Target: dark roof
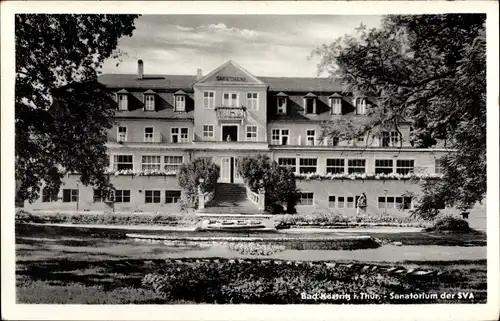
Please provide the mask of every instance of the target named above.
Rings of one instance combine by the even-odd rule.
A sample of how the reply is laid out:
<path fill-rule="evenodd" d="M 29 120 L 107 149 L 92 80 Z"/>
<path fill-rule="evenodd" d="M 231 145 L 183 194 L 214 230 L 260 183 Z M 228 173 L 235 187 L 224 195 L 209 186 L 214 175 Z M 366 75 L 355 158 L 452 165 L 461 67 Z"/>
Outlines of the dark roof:
<path fill-rule="evenodd" d="M 186 91 L 192 92 L 192 86 L 196 81 L 196 76 L 166 75 L 145 75 L 142 79 L 138 79 L 136 74 L 104 74 L 98 77 L 99 82 L 107 87 L 112 88 L 148 89 L 156 90 L 161 89 L 169 90 L 170 89 L 182 89 Z"/>
<path fill-rule="evenodd" d="M 187 92 L 193 92 L 192 87 L 197 81 L 195 75 L 145 75 L 143 79 L 138 79 L 136 74 L 102 74 L 98 79 L 100 83 L 110 88 L 151 89 L 157 90 L 159 89 L 170 90 L 174 89 L 178 90 L 181 89 Z M 300 77 L 257 77 L 262 81 L 269 86 L 269 91 L 284 92 L 302 92 L 306 93 L 311 92 L 342 92 L 343 88 L 340 81 L 328 78 Z"/>

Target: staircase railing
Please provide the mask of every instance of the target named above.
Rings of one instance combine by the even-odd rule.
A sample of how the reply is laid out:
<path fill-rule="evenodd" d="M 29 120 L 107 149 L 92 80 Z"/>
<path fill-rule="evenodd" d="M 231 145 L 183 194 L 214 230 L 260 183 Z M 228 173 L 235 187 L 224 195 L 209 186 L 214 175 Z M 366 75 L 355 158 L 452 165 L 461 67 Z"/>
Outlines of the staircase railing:
<path fill-rule="evenodd" d="M 260 210 L 264 210 L 265 208 L 265 193 L 263 189 L 259 190 L 259 193 L 252 192 L 248 185 L 245 184 L 246 192 L 248 199 L 254 203 L 254 204 L 258 205 L 258 209 Z"/>

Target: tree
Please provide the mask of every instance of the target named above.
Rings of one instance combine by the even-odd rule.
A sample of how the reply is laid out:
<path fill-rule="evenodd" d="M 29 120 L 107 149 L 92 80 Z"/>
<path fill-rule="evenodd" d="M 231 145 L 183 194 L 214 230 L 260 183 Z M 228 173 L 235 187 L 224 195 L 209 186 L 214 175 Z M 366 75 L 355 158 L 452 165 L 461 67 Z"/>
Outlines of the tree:
<path fill-rule="evenodd" d="M 220 167 L 216 164 L 209 160 L 198 158 L 187 164 L 182 164 L 178 174 L 179 184 L 184 191 L 181 204 L 183 209 L 188 208 L 197 208 L 198 204 L 198 188 L 199 186 L 202 192 L 213 192 L 220 176 Z M 203 178 L 203 182 L 199 181 Z"/>
<path fill-rule="evenodd" d="M 282 204 L 286 204 L 286 213 L 295 213 L 295 206 L 298 200 L 298 194 L 294 172 L 289 168 L 285 168 L 279 167 L 275 161 L 271 161 L 267 155 L 258 155 L 254 157 L 243 157 L 238 164 L 238 171 L 244 179 L 246 183 L 253 192 L 257 192 L 263 187 L 265 191 L 265 200 L 266 208 L 273 213 L 284 211 Z"/>
<path fill-rule="evenodd" d="M 359 96 L 376 97 L 375 104 L 369 113 L 368 120 L 360 125 L 347 126 L 350 130 L 343 133 L 347 138 L 353 138 L 378 128 L 387 127 L 397 128 L 404 121 L 409 121 L 412 129 L 412 143 L 417 147 L 429 148 L 444 142 L 446 146 L 456 150 L 443 159 L 443 180 L 423 183 L 423 194 L 414 213 L 426 218 L 432 218 L 438 213 L 437 209 L 441 203 L 464 210 L 484 198 L 486 191 L 486 83 L 485 14 L 441 14 L 437 15 L 387 16 L 383 18 L 381 27 L 368 30 L 363 26 L 357 29 L 358 37 L 346 36 L 337 39 L 332 43 L 316 49 L 312 54 L 320 57 L 319 71 L 327 71 L 331 76 L 342 80 L 348 90 Z M 338 135 L 338 121 L 331 121 L 324 125 L 324 135 Z M 343 118 L 343 126 L 353 120 Z"/>
<path fill-rule="evenodd" d="M 97 83 L 97 72 L 106 58 L 118 58 L 122 53 L 116 49 L 120 37 L 133 35 L 135 15 L 18 14 L 15 19 L 16 78 L 15 89 L 15 129 L 16 133 L 15 156 L 16 160 L 15 173 L 19 186 L 17 194 L 20 199 L 33 201 L 37 198 L 43 181 L 49 190 L 59 191 L 62 177 L 61 169 L 81 174 L 80 180 L 83 185 L 93 185 L 103 189 L 110 187 L 109 178 L 103 173 L 108 163 L 104 145 L 107 140 L 107 130 L 112 125 L 113 105 L 105 89 Z"/>

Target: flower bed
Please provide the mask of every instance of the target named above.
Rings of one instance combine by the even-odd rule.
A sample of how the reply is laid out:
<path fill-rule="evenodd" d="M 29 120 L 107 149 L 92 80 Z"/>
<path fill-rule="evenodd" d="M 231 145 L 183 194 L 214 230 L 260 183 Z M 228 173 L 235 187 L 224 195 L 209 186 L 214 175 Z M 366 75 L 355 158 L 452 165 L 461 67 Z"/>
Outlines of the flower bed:
<path fill-rule="evenodd" d="M 299 179 L 310 180 L 316 179 L 323 180 L 335 180 L 333 179 L 342 180 L 406 180 L 430 180 L 441 179 L 443 175 L 439 174 L 415 173 L 402 174 L 396 173 L 385 174 L 383 173 L 378 174 L 370 173 L 352 173 L 348 174 L 346 173 L 338 174 L 326 173 L 328 174 L 314 173 L 308 173 L 306 174 L 295 174 L 295 177 Z"/>
<path fill-rule="evenodd" d="M 15 218 L 16 223 L 60 223 L 83 224 L 124 225 L 150 225 L 173 226 L 184 226 L 196 224 L 201 219 L 195 215 L 185 214 L 134 214 L 136 213 L 126 214 L 104 213 L 103 214 L 79 213 L 72 214 L 60 213 L 37 213 L 35 214 L 24 211 L 17 211 Z"/>
<path fill-rule="evenodd" d="M 412 303 L 438 303 L 440 298 L 394 298 L 392 294 L 424 293 L 435 292 L 443 284 L 455 282 L 460 279 L 461 275 L 415 275 L 407 273 L 385 273 L 368 269 L 356 269 L 351 265 L 341 266 L 331 269 L 325 265 L 305 264 L 277 264 L 265 263 L 261 260 L 249 260 L 241 263 L 218 262 L 185 262 L 167 263 L 161 266 L 161 271 L 148 274 L 142 279 L 142 286 L 146 289 L 154 291 L 168 302 L 182 300 L 203 303 L 264 303 L 268 304 L 313 303 L 347 304 L 360 303 L 392 303 L 399 304 Z M 304 294 L 335 295 L 330 297 L 314 298 Z M 476 298 L 481 301 L 486 298 Z M 364 297 L 359 296 L 364 293 Z"/>
<path fill-rule="evenodd" d="M 294 227 L 309 227 L 332 228 L 359 227 L 373 227 L 377 226 L 398 227 L 427 227 L 430 223 L 410 217 L 399 217 L 387 215 L 357 216 L 345 216 L 335 213 L 317 212 L 310 214 L 292 214 L 278 215 L 274 216 L 275 227 L 279 229 Z"/>

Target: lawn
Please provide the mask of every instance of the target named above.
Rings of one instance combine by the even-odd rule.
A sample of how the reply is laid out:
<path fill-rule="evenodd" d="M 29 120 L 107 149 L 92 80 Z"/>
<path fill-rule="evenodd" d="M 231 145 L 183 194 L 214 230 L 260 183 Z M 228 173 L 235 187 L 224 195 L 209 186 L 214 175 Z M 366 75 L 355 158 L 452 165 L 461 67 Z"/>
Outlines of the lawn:
<path fill-rule="evenodd" d="M 343 289 L 351 288 L 356 285 L 381 293 L 390 289 L 394 291 L 461 292 L 473 292 L 475 298 L 466 302 L 484 302 L 486 295 L 486 260 L 485 247 L 434 246 L 435 256 L 429 255 L 432 261 L 425 261 L 426 256 L 422 255 L 415 260 L 405 255 L 411 247 L 418 253 L 425 251 L 417 246 L 400 246 L 386 245 L 374 250 L 346 251 L 286 251 L 272 255 L 275 260 L 310 260 L 315 261 L 328 260 L 347 263 L 356 260 L 382 266 L 429 269 L 444 272 L 442 276 L 423 277 L 417 280 L 409 280 L 404 276 L 390 275 L 378 272 L 342 271 L 329 272 L 321 268 L 313 268 L 308 274 L 304 269 L 310 268 L 291 265 L 270 268 L 255 265 L 261 264 L 262 258 L 255 260 L 246 269 L 224 263 L 202 262 L 198 263 L 164 262 L 169 258 L 198 257 L 217 258 L 245 257 L 220 248 L 212 250 L 202 250 L 188 246 L 184 247 L 171 247 L 160 244 L 145 244 L 126 239 L 123 231 L 20 225 L 16 226 L 17 275 L 17 302 L 23 303 L 151 304 L 156 303 L 211 302 L 258 302 L 258 298 L 247 293 L 262 293 L 263 303 L 283 303 L 273 301 L 272 289 L 286 293 L 296 293 L 286 302 L 294 302 L 299 290 L 308 292 L 315 289 L 311 280 L 292 282 L 301 279 L 301 275 L 321 279 L 320 285 L 329 284 L 334 289 L 339 286 Z M 173 298 L 151 285 L 147 286 L 143 284 L 146 275 L 153 275 L 160 280 L 166 275 L 174 275 L 180 271 L 189 271 L 193 269 L 198 273 L 176 275 L 176 283 L 181 284 L 186 290 L 168 288 L 169 293 L 179 293 Z M 276 290 L 277 274 L 289 277 L 290 281 L 279 283 L 282 288 Z M 189 293 L 201 292 L 208 296 L 191 297 Z M 215 276 L 220 281 L 216 287 L 212 284 L 215 277 L 212 273 L 222 273 Z M 226 278 L 235 273 L 235 267 L 239 274 L 239 278 Z M 258 272 L 269 269 L 269 275 Z M 416 236 L 406 238 L 415 242 Z M 433 261 L 436 257 L 447 261 Z M 447 256 L 445 251 L 456 251 Z M 399 301 L 389 303 L 416 303 Z M 195 284 L 205 284 L 201 288 Z M 366 303 L 381 303 L 375 301 Z"/>

